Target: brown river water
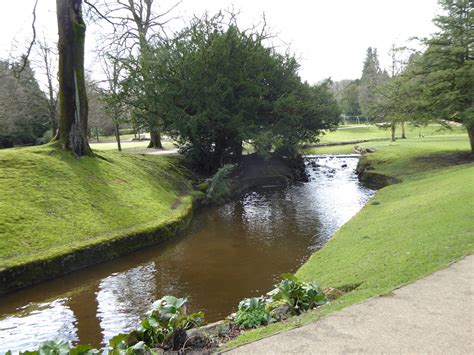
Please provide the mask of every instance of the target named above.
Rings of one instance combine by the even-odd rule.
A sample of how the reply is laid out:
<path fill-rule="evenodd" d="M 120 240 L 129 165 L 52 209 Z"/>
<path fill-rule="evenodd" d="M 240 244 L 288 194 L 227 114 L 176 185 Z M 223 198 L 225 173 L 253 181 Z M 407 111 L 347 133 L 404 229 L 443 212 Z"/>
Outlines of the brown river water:
<path fill-rule="evenodd" d="M 0 297 L 0 354 L 7 351 L 32 350 L 47 340 L 62 339 L 101 347 L 115 334 L 133 329 L 155 300 L 165 295 L 188 296 L 191 310 L 204 310 L 208 322 L 221 319 L 235 311 L 238 303 L 242 298 L 261 295 L 271 290 L 281 273 L 294 272 L 315 251 L 324 245 L 337 229 L 361 209 L 374 192 L 359 183 L 355 174 L 357 157 L 315 157 L 306 158 L 311 181 L 304 183 L 298 183 L 285 188 L 266 187 L 244 195 L 239 199 L 222 206 L 203 210 L 197 213 L 189 231 L 171 240 L 141 251 Z"/>

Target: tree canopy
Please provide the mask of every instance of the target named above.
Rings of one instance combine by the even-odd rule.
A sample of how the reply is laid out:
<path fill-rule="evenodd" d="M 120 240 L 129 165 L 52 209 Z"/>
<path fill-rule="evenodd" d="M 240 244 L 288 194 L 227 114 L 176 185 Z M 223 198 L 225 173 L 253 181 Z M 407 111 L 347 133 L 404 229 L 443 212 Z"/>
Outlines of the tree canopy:
<path fill-rule="evenodd" d="M 198 167 L 207 171 L 212 171 L 226 163 L 238 160 L 242 153 L 243 143 L 248 142 L 260 153 L 283 149 L 287 154 L 295 151 L 296 144 L 302 141 L 314 141 L 320 129 L 334 128 L 339 118 L 339 111 L 335 100 L 329 90 L 328 83 L 313 86 L 302 82 L 297 73 L 298 64 L 293 56 L 280 54 L 272 48 L 264 45 L 267 34 L 253 30 L 241 30 L 234 20 L 226 24 L 222 15 L 196 20 L 172 40 L 155 49 L 153 61 L 153 74 L 159 93 L 158 97 L 161 117 L 165 130 L 181 143 L 187 145 L 186 153 Z"/>
<path fill-rule="evenodd" d="M 474 3 L 470 0 L 440 0 L 440 4 L 444 11 L 444 14 L 435 18 L 434 22 L 440 30 L 430 38 L 424 40 L 427 49 L 417 62 L 417 68 L 411 73 L 412 77 L 417 77 L 419 102 L 418 111 L 425 113 L 421 117 L 435 119 L 446 119 L 462 123 L 468 129 L 472 150 L 474 151 L 474 23 Z"/>

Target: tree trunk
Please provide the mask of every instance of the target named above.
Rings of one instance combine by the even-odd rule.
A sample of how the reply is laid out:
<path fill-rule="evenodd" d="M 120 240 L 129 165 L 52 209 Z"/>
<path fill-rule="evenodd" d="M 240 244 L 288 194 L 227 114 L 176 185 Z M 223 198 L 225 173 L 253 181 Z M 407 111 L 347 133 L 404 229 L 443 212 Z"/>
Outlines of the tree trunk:
<path fill-rule="evenodd" d="M 54 112 L 50 111 L 51 129 L 52 137 L 54 139 L 56 139 L 58 132 L 58 125 L 56 113 L 56 108 Z"/>
<path fill-rule="evenodd" d="M 470 126 L 472 127 L 467 127 L 468 134 L 471 148 L 471 151 L 474 155 L 474 126 Z"/>
<path fill-rule="evenodd" d="M 115 133 L 117 144 L 118 150 L 119 152 L 122 151 L 120 137 L 119 125 L 116 122 L 115 127 Z"/>
<path fill-rule="evenodd" d="M 401 126 L 402 131 L 402 135 L 401 137 L 402 139 L 406 139 L 407 138 L 406 135 L 405 127 L 405 123 L 406 122 L 402 121 Z"/>
<path fill-rule="evenodd" d="M 59 126 L 57 140 L 61 148 L 70 151 L 76 156 L 91 155 L 92 153 L 88 143 L 87 136 L 88 103 L 86 93 L 84 71 L 84 47 L 86 27 L 82 17 L 82 0 L 56 0 L 59 38 L 58 42 L 59 56 Z"/>
<path fill-rule="evenodd" d="M 150 142 L 147 148 L 159 149 L 163 149 L 163 147 L 161 141 L 161 136 L 160 132 L 152 129 L 150 131 Z"/>
<path fill-rule="evenodd" d="M 394 142 L 396 141 L 395 133 L 396 131 L 396 125 L 397 124 L 393 123 L 391 125 L 391 141 Z"/>
<path fill-rule="evenodd" d="M 99 132 L 97 127 L 95 130 L 95 134 L 97 143 L 101 142 L 99 140 Z"/>

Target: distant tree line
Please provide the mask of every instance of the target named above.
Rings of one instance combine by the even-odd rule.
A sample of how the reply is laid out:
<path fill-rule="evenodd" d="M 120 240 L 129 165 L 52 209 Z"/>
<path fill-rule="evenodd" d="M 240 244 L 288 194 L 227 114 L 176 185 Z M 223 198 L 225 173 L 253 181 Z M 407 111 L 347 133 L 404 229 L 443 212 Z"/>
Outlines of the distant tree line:
<path fill-rule="evenodd" d="M 34 73 L 27 61 L 21 75 L 18 75 L 16 70 L 20 64 L 0 60 L 0 148 L 7 148 L 16 145 L 30 145 L 40 143 L 43 137 L 50 127 L 48 104 L 46 97 L 41 90 L 34 76 Z"/>
<path fill-rule="evenodd" d="M 161 133 L 172 136 L 181 146 L 184 153 L 201 169 L 212 171 L 226 163 L 238 160 L 245 144 L 264 156 L 272 151 L 288 155 L 294 154 L 299 141 L 316 141 L 319 131 L 335 127 L 341 109 L 343 116 L 362 117 L 391 126 L 393 140 L 397 124 L 455 121 L 465 125 L 474 150 L 473 85 L 473 2 L 468 0 L 439 0 L 444 13 L 433 20 L 440 30 L 429 38 L 422 39 L 426 49 L 404 57 L 400 48 L 392 47 L 392 64 L 388 71 L 381 69 L 376 48 L 368 48 L 360 79 L 335 83 L 323 82 L 315 86 L 302 82 L 297 73 L 299 65 L 292 55 L 277 52 L 270 44 L 271 35 L 263 28 L 240 29 L 234 14 L 210 16 L 194 20 L 179 33 L 166 33 L 167 16 L 173 8 L 157 14 L 155 0 L 130 0 L 126 2 L 111 0 L 88 1 L 89 10 L 100 20 L 113 26 L 98 52 L 107 78 L 100 84 L 87 79 L 83 66 L 83 47 L 86 29 L 82 14 L 83 0 L 57 1 L 59 36 L 59 103 L 57 109 L 52 89 L 47 96 L 41 93 L 28 64 L 19 77 L 11 73 L 14 64 L 3 62 L 1 70 L 6 79 L 0 83 L 0 135 L 6 144 L 33 144 L 50 128 L 58 147 L 71 151 L 78 156 L 92 153 L 88 145 L 88 136 L 115 132 L 120 147 L 120 127 L 125 124 L 151 133 L 150 147 L 161 148 Z"/>
<path fill-rule="evenodd" d="M 392 64 L 389 72 L 380 70 L 376 50 L 368 48 L 361 78 L 357 80 L 339 82 L 332 86 L 344 116 L 362 116 L 376 122 L 384 122 L 391 127 L 393 141 L 395 137 L 395 126 L 399 124 L 404 127 L 405 122 L 421 125 L 431 122 L 438 122 L 446 126 L 451 122 L 463 124 L 467 131 L 472 151 L 474 151 L 474 4 L 471 0 L 439 0 L 443 12 L 433 20 L 439 30 L 430 37 L 419 40 L 425 47 L 424 51 L 418 52 L 412 51 L 406 56 L 407 49 L 391 47 Z"/>

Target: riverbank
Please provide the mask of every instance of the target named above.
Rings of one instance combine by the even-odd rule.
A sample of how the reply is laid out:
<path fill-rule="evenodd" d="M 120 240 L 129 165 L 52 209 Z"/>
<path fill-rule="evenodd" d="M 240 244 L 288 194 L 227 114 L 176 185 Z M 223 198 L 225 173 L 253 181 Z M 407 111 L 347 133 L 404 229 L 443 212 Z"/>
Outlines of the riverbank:
<path fill-rule="evenodd" d="M 123 154 L 112 152 L 98 152 L 96 158 L 84 157 L 79 159 L 48 146 L 4 150 L 0 151 L 0 178 L 2 182 L 2 197 L 0 201 L 0 294 L 51 278 L 100 262 L 111 259 L 173 236 L 186 227 L 192 217 L 192 188 L 185 169 L 181 167 L 177 157 L 163 157 Z"/>
<path fill-rule="evenodd" d="M 395 290 L 385 297 L 373 298 L 330 315 L 316 322 L 242 346 L 228 352 L 232 354 L 267 354 L 310 353 L 312 349 L 317 349 L 318 353 L 343 354 L 351 353 L 374 354 L 388 353 L 413 354 L 423 353 L 444 354 L 467 354 L 473 352 L 472 331 L 474 312 L 474 305 L 472 301 L 474 285 L 474 254 L 466 258 L 411 284 Z M 444 298 L 440 301 L 440 295 L 450 295 Z"/>
<path fill-rule="evenodd" d="M 376 153 L 366 154 L 367 163 L 373 167 L 369 172 L 389 175 L 398 179 L 400 183 L 382 188 L 377 194 L 358 214 L 342 227 L 328 243 L 311 257 L 295 274 L 304 281 L 316 281 L 323 287 L 334 287 L 350 291 L 329 305 L 290 320 L 247 332 L 224 347 L 229 348 L 237 346 L 308 323 L 348 306 L 376 296 L 388 294 L 394 289 L 424 277 L 474 252 L 474 228 L 472 224 L 474 207 L 474 161 L 469 153 L 469 144 L 465 136 L 453 135 L 440 137 L 400 140 L 394 143 L 388 142 L 367 143 L 361 146 L 376 148 Z M 310 152 L 321 154 L 321 149 Z"/>

